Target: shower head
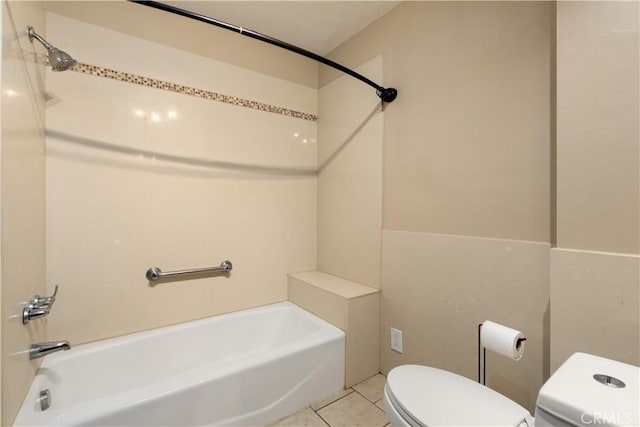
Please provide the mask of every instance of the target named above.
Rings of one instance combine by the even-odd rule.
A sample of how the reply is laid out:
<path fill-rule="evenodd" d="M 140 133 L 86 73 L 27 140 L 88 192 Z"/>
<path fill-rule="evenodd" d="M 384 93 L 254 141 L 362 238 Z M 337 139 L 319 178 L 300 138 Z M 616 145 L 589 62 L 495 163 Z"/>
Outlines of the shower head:
<path fill-rule="evenodd" d="M 58 49 L 46 41 L 46 40 L 36 33 L 33 27 L 28 27 L 27 30 L 28 35 L 31 42 L 35 39 L 39 41 L 48 51 L 48 58 L 53 71 L 58 72 L 68 70 L 77 64 L 77 61 L 64 51 Z"/>

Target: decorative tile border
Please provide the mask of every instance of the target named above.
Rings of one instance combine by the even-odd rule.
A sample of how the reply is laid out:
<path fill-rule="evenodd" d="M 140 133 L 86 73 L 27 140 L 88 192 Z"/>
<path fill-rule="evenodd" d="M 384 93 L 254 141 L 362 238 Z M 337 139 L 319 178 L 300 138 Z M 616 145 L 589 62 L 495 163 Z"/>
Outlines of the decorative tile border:
<path fill-rule="evenodd" d="M 193 96 L 205 99 L 258 110 L 311 121 L 317 121 L 317 115 L 297 111 L 264 103 L 227 95 L 156 79 L 102 67 L 83 63 L 79 63 L 70 70 L 80 73 L 112 79 L 158 89 L 166 90 L 186 95 Z"/>

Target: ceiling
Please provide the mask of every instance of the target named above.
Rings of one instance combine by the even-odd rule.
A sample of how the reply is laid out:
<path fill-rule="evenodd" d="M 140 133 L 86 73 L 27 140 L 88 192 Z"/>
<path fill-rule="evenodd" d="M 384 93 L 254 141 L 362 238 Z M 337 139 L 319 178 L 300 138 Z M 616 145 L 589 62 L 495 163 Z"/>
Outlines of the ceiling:
<path fill-rule="evenodd" d="M 239 1 L 175 1 L 162 1 L 167 4 L 201 14 L 224 22 L 256 31 L 277 39 L 293 44 L 324 56 L 398 4 L 400 0 L 388 1 Z"/>

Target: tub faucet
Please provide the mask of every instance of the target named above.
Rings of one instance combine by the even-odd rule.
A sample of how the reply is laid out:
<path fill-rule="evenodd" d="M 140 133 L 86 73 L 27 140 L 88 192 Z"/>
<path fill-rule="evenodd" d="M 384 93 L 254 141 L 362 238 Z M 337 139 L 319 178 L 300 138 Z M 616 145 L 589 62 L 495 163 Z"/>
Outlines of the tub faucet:
<path fill-rule="evenodd" d="M 32 344 L 29 351 L 29 356 L 30 360 L 40 358 L 52 353 L 69 350 L 72 347 L 68 341 L 58 341 L 56 342 L 48 342 Z"/>

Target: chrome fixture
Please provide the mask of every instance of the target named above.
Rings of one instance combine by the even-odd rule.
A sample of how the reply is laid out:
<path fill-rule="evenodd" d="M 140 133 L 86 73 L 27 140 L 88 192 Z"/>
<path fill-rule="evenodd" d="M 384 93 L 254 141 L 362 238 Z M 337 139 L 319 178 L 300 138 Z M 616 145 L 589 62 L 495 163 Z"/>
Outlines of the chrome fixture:
<path fill-rule="evenodd" d="M 192 269 L 182 270 L 170 272 L 162 272 L 160 268 L 156 267 L 149 268 L 146 273 L 147 280 L 151 281 L 155 281 L 164 278 L 174 277 L 178 277 L 186 275 L 203 274 L 221 272 L 227 273 L 231 271 L 233 267 L 230 261 L 226 260 L 221 263 L 219 267 L 213 267 L 196 269 Z"/>
<path fill-rule="evenodd" d="M 54 353 L 60 351 L 65 351 L 70 349 L 72 347 L 68 341 L 58 341 L 56 342 L 46 342 L 42 343 L 32 344 L 29 351 L 29 359 L 31 360 L 43 357 L 49 354 Z"/>
<path fill-rule="evenodd" d="M 622 381 L 614 377 L 608 375 L 602 374 L 597 374 L 593 375 L 593 377 L 596 381 L 600 382 L 600 383 L 613 388 L 622 388 L 626 387 L 626 384 Z"/>
<path fill-rule="evenodd" d="M 58 285 L 56 285 L 54 289 L 54 293 L 49 297 L 40 297 L 39 295 L 35 295 L 32 301 L 33 304 L 38 307 L 45 308 L 51 308 L 56 300 L 56 296 L 58 291 Z"/>
<path fill-rule="evenodd" d="M 41 43 L 48 51 L 48 58 L 53 71 L 58 72 L 68 70 L 77 64 L 77 61 L 64 51 L 58 49 L 46 41 L 46 40 L 36 33 L 33 27 L 30 26 L 26 29 L 31 43 L 35 39 Z"/>
<path fill-rule="evenodd" d="M 49 389 L 45 389 L 45 390 L 40 391 L 39 396 L 36 400 L 37 403 L 42 411 L 46 410 L 50 407 L 51 403 L 51 397 Z"/>
<path fill-rule="evenodd" d="M 29 321 L 39 319 L 47 316 L 51 311 L 47 308 L 38 308 L 27 305 L 23 310 L 23 320 L 22 318 L 23 325 L 28 325 Z"/>
<path fill-rule="evenodd" d="M 58 290 L 58 285 L 56 285 L 53 295 L 49 297 L 40 297 L 39 295 L 35 295 L 24 308 L 23 311 L 22 321 L 23 325 L 27 325 L 30 321 L 44 317 L 48 315 L 55 301 Z"/>

